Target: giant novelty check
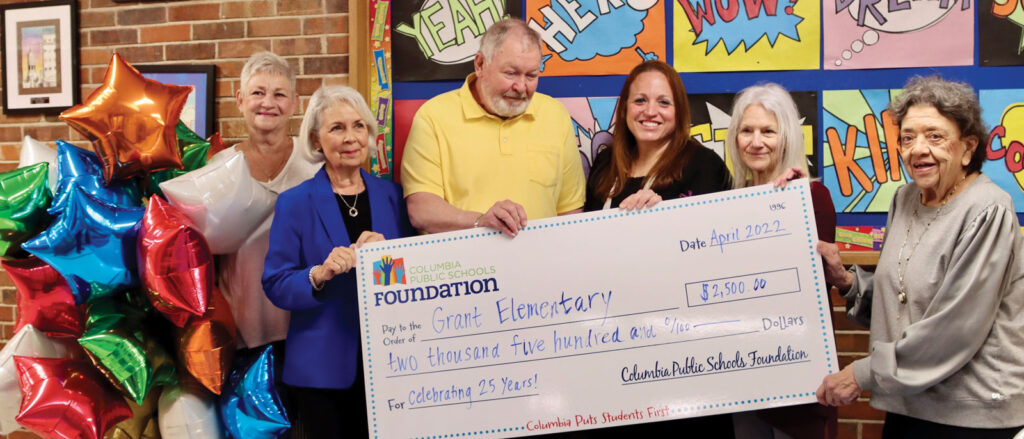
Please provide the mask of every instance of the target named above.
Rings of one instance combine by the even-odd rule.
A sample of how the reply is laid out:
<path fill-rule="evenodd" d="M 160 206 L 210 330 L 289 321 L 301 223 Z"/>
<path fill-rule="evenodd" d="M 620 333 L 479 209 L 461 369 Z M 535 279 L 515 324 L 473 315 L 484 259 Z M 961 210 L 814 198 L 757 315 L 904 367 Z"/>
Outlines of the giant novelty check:
<path fill-rule="evenodd" d="M 612 210 L 533 221 L 513 240 L 485 228 L 374 243 L 358 251 L 358 278 L 364 365 L 371 437 L 384 438 L 509 437 L 623 425 L 811 402 L 823 376 L 838 369 L 808 182 L 800 179 L 781 191 L 765 186 L 663 202 L 653 208 L 631 212 Z"/>

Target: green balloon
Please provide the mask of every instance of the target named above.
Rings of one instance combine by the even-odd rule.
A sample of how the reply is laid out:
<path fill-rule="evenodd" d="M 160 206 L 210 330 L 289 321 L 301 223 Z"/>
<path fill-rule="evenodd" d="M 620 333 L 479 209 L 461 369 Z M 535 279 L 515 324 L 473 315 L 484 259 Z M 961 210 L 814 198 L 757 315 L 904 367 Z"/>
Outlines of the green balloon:
<path fill-rule="evenodd" d="M 23 252 L 20 245 L 49 227 L 52 218 L 46 211 L 53 198 L 48 182 L 48 163 L 42 162 L 0 174 L 0 255 L 9 257 L 19 255 Z"/>
<path fill-rule="evenodd" d="M 190 129 L 180 120 L 176 128 L 177 137 L 182 157 L 183 169 L 167 169 L 151 173 L 148 177 L 147 196 L 158 195 L 164 197 L 158 183 L 169 180 L 206 165 L 211 144 Z"/>
<path fill-rule="evenodd" d="M 87 328 L 78 341 L 94 364 L 117 388 L 138 404 L 142 404 L 151 389 L 155 386 L 177 383 L 175 366 L 172 359 L 165 350 L 142 330 L 141 318 L 145 316 L 143 312 L 122 303 L 107 299 L 91 302 L 88 307 Z"/>

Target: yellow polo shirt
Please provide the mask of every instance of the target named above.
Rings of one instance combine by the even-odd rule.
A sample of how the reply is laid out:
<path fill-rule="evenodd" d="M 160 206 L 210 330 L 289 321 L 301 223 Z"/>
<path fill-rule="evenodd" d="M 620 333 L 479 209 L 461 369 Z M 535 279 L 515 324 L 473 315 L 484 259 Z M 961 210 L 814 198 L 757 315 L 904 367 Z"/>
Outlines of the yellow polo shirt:
<path fill-rule="evenodd" d="M 563 105 L 551 97 L 536 92 L 524 114 L 506 120 L 488 113 L 474 99 L 469 84 L 475 79 L 472 73 L 461 88 L 436 96 L 425 103 L 414 116 L 403 154 L 401 179 L 405 195 L 422 192 L 435 194 L 459 209 L 486 212 L 495 202 L 507 199 L 523 205 L 530 220 L 549 217 L 583 207 L 585 196 L 585 182 L 571 118 Z"/>

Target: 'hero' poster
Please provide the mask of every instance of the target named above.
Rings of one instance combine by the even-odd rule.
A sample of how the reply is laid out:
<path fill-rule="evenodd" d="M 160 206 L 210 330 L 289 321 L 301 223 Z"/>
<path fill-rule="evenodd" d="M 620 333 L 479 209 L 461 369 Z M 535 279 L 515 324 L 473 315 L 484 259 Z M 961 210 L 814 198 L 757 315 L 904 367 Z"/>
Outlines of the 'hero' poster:
<path fill-rule="evenodd" d="M 529 26 L 538 32 L 544 41 L 542 53 L 543 74 L 547 76 L 627 74 L 636 65 L 648 59 L 666 60 L 665 6 L 659 0 L 627 0 L 619 1 L 597 0 L 526 0 L 526 20 Z"/>

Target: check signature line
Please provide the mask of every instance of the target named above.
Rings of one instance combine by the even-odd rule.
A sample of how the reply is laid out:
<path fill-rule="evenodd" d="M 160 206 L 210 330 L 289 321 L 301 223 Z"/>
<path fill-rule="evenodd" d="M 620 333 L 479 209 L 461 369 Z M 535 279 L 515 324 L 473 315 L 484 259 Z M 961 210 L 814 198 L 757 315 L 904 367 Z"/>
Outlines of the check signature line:
<path fill-rule="evenodd" d="M 649 345 L 635 346 L 591 352 L 584 352 L 565 355 L 505 362 L 462 367 L 460 368 L 442 369 L 404 374 L 386 375 L 385 378 L 397 378 L 422 375 L 475 369 L 479 368 L 519 364 L 532 362 L 575 357 L 621 351 L 663 346 L 729 337 L 751 334 L 761 332 L 761 330 L 753 330 L 736 333 L 674 341 Z"/>
<path fill-rule="evenodd" d="M 514 331 L 518 331 L 555 326 L 593 321 L 598 320 L 602 320 L 639 315 L 669 311 L 675 311 L 681 309 L 679 307 L 668 308 L 630 313 L 610 316 L 604 316 L 579 320 L 553 323 L 532 326 L 512 328 L 477 333 L 453 335 L 451 336 L 426 339 L 421 340 L 421 342 L 444 340 L 481 335 L 493 334 Z"/>
<path fill-rule="evenodd" d="M 643 384 L 680 379 L 687 378 L 713 375 L 736 372 L 748 370 L 776 367 L 802 363 L 808 363 L 812 360 L 803 360 L 787 362 L 776 364 L 752 367 L 748 367 L 722 371 L 710 372 L 700 374 L 676 376 L 656 379 L 621 383 L 620 385 L 630 385 Z"/>
<path fill-rule="evenodd" d="M 534 394 L 522 395 L 488 399 L 480 400 L 474 400 L 470 401 L 441 404 L 426 406 L 410 407 L 409 410 L 423 409 L 441 407 L 457 405 L 470 404 L 498 401 L 504 400 L 521 398 L 539 396 L 539 392 Z"/>

